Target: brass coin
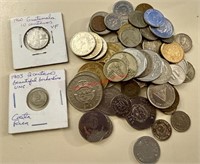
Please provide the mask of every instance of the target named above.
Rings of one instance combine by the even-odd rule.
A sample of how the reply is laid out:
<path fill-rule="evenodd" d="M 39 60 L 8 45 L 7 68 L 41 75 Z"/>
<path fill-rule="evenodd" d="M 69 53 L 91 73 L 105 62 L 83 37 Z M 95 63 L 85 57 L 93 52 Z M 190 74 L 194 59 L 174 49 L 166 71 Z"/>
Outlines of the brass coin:
<path fill-rule="evenodd" d="M 177 63 L 181 61 L 181 59 L 182 61 L 184 57 L 184 53 L 183 49 L 180 44 L 176 42 L 171 42 L 173 43 L 167 44 L 163 43 L 161 47 L 161 53 L 166 60 L 172 63 Z"/>
<path fill-rule="evenodd" d="M 27 104 L 29 107 L 31 109 L 35 111 L 39 111 L 45 108 L 47 105 L 49 101 L 49 98 L 48 93 L 45 89 L 38 87 L 33 89 L 28 93 L 27 98 Z"/>
<path fill-rule="evenodd" d="M 142 3 L 140 4 L 137 6 L 136 6 L 135 10 L 138 11 L 142 11 L 144 13 L 146 10 L 154 8 L 149 4 L 145 3 Z"/>

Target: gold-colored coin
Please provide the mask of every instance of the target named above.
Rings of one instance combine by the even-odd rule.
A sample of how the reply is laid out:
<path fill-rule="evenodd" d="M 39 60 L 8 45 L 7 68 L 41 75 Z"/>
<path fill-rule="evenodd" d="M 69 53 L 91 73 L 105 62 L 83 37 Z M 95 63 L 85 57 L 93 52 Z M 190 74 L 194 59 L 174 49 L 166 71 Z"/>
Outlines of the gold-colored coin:
<path fill-rule="evenodd" d="M 172 63 L 177 63 L 181 61 L 184 57 L 184 53 L 183 49 L 180 44 L 176 42 L 173 42 L 169 44 L 163 43 L 161 47 L 161 53 L 166 60 Z"/>
<path fill-rule="evenodd" d="M 93 73 L 97 75 L 100 79 L 101 83 L 104 88 L 107 86 L 108 82 L 108 80 L 105 76 L 103 72 L 103 65 L 101 63 L 95 62 L 87 62 L 89 63 L 85 63 L 78 71 L 79 72 L 88 71 Z"/>

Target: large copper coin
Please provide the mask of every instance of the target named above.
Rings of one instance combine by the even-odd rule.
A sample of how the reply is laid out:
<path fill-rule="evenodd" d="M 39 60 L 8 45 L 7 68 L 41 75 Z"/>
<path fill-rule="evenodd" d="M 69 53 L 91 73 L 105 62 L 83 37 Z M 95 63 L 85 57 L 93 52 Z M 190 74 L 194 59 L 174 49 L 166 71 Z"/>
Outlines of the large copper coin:
<path fill-rule="evenodd" d="M 136 97 L 134 98 L 130 98 L 131 102 L 132 108 L 131 106 L 131 111 L 126 117 L 127 122 L 135 129 L 140 130 L 146 129 L 150 127 L 154 123 L 156 116 L 156 108 L 149 102 L 147 98 L 141 97 Z"/>

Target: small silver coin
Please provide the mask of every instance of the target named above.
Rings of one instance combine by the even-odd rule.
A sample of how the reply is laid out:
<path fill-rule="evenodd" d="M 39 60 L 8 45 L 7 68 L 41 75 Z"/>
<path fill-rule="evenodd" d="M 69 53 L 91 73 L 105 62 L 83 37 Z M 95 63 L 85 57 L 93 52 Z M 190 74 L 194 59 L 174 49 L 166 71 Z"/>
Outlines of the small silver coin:
<path fill-rule="evenodd" d="M 170 84 L 166 83 L 165 84 L 157 85 L 152 85 L 154 84 L 149 85 L 148 89 L 147 90 L 147 96 L 152 105 L 153 105 L 158 108 L 161 109 L 169 108 L 174 102 L 175 100 L 175 91 L 174 89 Z"/>
<path fill-rule="evenodd" d="M 44 48 L 49 44 L 50 38 L 49 32 L 44 28 L 42 27 L 34 27 L 30 29 L 25 33 L 24 39 L 24 43 L 25 45 L 28 49 L 39 50 Z"/>
<path fill-rule="evenodd" d="M 109 13 L 111 14 L 106 15 L 104 19 L 104 22 L 107 28 L 113 31 L 114 31 L 118 30 L 121 26 L 122 24 L 120 19 L 118 15 L 113 13 Z"/>
<path fill-rule="evenodd" d="M 170 64 L 170 66 L 172 69 L 172 73 L 171 77 L 168 82 L 173 85 L 178 85 L 182 84 L 185 80 L 186 79 L 186 75 L 182 67 L 176 64 Z"/>
<path fill-rule="evenodd" d="M 189 82 L 193 80 L 195 76 L 195 70 L 193 66 L 190 62 L 187 62 L 187 71 L 185 81 L 184 80 L 185 83 Z"/>
<path fill-rule="evenodd" d="M 113 13 L 117 14 L 121 16 L 128 16 L 129 13 L 133 11 L 133 7 L 131 3 L 127 1 L 121 0 L 117 2 L 113 5 Z"/>
<path fill-rule="evenodd" d="M 49 101 L 49 97 L 48 93 L 45 89 L 38 87 L 33 89 L 28 93 L 27 98 L 27 104 L 29 107 L 31 109 L 35 111 L 39 111 L 43 109 L 47 106 Z"/>
<path fill-rule="evenodd" d="M 142 48 L 145 50 L 150 50 L 155 52 L 159 54 L 160 54 L 160 49 L 162 44 L 163 43 L 159 40 L 150 41 L 144 40 L 142 44 Z"/>
<path fill-rule="evenodd" d="M 174 112 L 171 116 L 171 122 L 172 126 L 176 131 L 180 132 L 184 132 L 188 130 L 190 128 L 191 122 L 190 118 L 185 112 L 181 111 L 178 111 Z"/>
<path fill-rule="evenodd" d="M 148 164 L 152 164 L 157 162 L 160 156 L 160 149 L 159 145 L 155 139 L 149 136 L 143 136 L 138 139 L 134 145 L 134 146 L 133 150 L 135 158 L 139 161 L 137 162 Z"/>

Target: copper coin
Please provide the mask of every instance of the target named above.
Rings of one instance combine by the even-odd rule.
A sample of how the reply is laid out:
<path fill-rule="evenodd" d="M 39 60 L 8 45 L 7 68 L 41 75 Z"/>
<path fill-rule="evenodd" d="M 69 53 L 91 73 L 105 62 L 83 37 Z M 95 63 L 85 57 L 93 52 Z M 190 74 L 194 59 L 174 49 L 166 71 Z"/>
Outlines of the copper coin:
<path fill-rule="evenodd" d="M 100 15 L 96 15 L 98 16 L 93 17 L 90 22 L 90 24 L 92 28 L 93 29 L 98 32 L 101 32 L 107 29 L 106 28 L 104 21 L 104 17 Z"/>
<path fill-rule="evenodd" d="M 134 129 L 141 130 L 145 129 L 150 128 L 153 123 L 154 123 L 156 116 L 156 108 L 149 102 L 147 98 L 141 97 L 137 96 L 139 97 L 131 98 L 131 100 L 130 98 L 132 107 L 131 106 L 131 111 L 126 117 L 127 122 L 131 125 L 130 126 L 134 128 Z"/>
<path fill-rule="evenodd" d="M 118 96 L 114 97 L 111 103 L 111 105 L 114 111 L 115 111 L 117 116 L 120 117 L 124 117 L 128 115 L 130 113 L 131 109 L 131 103 L 130 99 L 126 96 L 122 94 L 120 95 L 116 95 Z"/>
<path fill-rule="evenodd" d="M 121 83 L 121 90 L 123 94 L 129 97 L 134 97 L 138 96 L 140 92 L 140 87 L 139 85 L 136 81 L 132 80 L 128 80 L 130 81 L 122 82 Z"/>
<path fill-rule="evenodd" d="M 156 120 L 152 126 L 151 129 L 152 127 L 152 132 L 155 138 L 161 141 L 165 141 L 165 140 L 169 139 L 172 133 L 172 129 L 170 124 L 166 121 L 162 119 L 158 119 L 160 120 Z"/>

